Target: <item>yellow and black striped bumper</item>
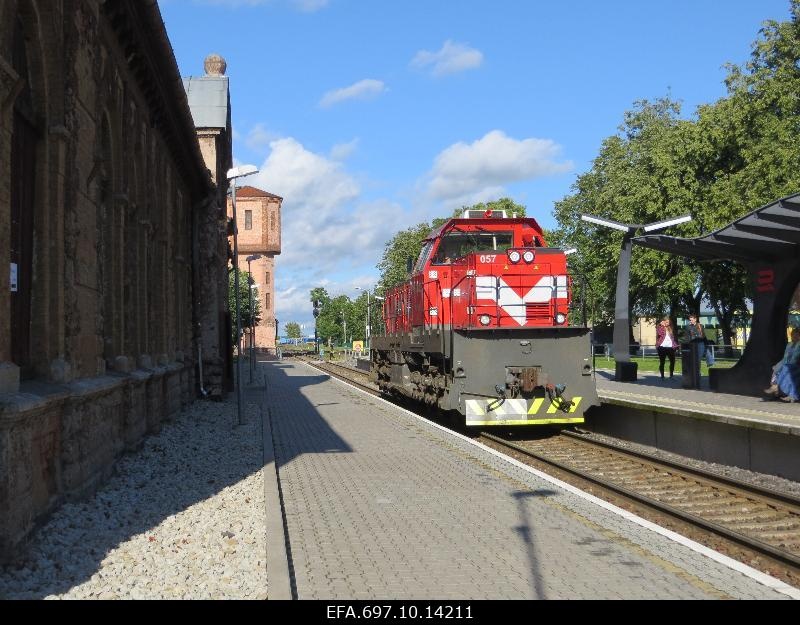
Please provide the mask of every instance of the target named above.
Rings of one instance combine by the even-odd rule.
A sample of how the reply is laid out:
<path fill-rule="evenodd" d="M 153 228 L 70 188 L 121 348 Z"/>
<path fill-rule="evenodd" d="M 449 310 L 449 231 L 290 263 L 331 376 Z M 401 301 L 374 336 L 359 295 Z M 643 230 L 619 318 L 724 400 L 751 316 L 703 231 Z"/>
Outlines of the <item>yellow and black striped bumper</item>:
<path fill-rule="evenodd" d="M 560 405 L 562 400 L 558 397 L 552 402 L 545 398 L 523 399 L 490 399 L 486 398 L 465 400 L 466 424 L 471 426 L 486 425 L 528 425 L 584 423 L 582 411 L 576 415 L 583 397 L 574 397 L 571 406 L 566 411 L 561 409 Z"/>

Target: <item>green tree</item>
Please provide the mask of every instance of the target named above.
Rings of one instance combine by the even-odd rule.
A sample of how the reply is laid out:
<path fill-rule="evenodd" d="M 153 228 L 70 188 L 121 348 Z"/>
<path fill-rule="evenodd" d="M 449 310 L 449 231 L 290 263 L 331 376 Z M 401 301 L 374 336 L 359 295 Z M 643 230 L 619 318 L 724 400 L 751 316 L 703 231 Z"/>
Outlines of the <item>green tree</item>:
<path fill-rule="evenodd" d="M 316 322 L 318 337 L 322 342 L 326 342 L 330 345 L 335 344 L 344 345 L 345 341 L 344 329 L 345 321 L 347 325 L 347 336 L 350 337 L 355 326 L 351 327 L 355 320 L 352 303 L 346 294 L 331 298 L 326 289 L 318 287 L 311 290 L 310 297 L 312 302 L 317 301 L 321 304 Z"/>
<path fill-rule="evenodd" d="M 610 322 L 613 317 L 613 300 L 620 234 L 601 228 L 587 228 L 577 220 L 580 213 L 592 213 L 630 223 L 644 223 L 690 212 L 694 221 L 669 231 L 674 236 L 699 236 L 720 228 L 753 209 L 800 189 L 800 153 L 795 142 L 800 128 L 800 0 L 790 0 L 790 21 L 765 23 L 753 47 L 750 61 L 742 66 L 728 65 L 727 97 L 699 107 L 694 120 L 681 119 L 679 104 L 666 98 L 652 102 L 638 102 L 627 114 L 618 134 L 606 139 L 590 171 L 578 177 L 571 194 L 556 204 L 557 229 L 555 241 L 580 249 L 572 263 L 588 278 L 589 300 L 597 303 L 597 318 Z M 656 316 L 668 310 L 673 315 L 697 311 L 705 297 L 718 315 L 725 343 L 731 342 L 733 320 L 746 314 L 745 302 L 751 291 L 744 268 L 733 263 L 699 263 L 635 247 L 631 278 L 631 300 L 634 313 Z"/>
<path fill-rule="evenodd" d="M 286 337 L 293 339 L 297 339 L 302 338 L 302 332 L 300 326 L 297 322 L 292 321 L 287 323 L 285 326 Z"/>
<path fill-rule="evenodd" d="M 588 213 L 628 223 L 648 223 L 681 214 L 690 200 L 685 179 L 691 175 L 682 156 L 686 121 L 680 120 L 680 104 L 668 98 L 651 101 L 638 101 L 632 110 L 626 112 L 618 133 L 604 141 L 590 171 L 580 175 L 572 187 L 573 193 L 555 204 L 555 214 L 559 227 L 552 234 L 552 245 L 577 248 L 579 253 L 570 258 L 571 269 L 586 283 L 586 295 L 590 316 L 595 323 L 610 324 L 613 320 L 617 266 L 623 234 L 606 228 L 590 226 L 580 221 L 580 213 Z M 669 310 L 673 316 L 687 297 L 694 295 L 697 275 L 683 259 L 634 246 L 631 273 L 631 305 L 633 314 L 655 316 Z M 670 234 L 687 234 L 690 228 L 683 226 L 672 230 Z"/>
<path fill-rule="evenodd" d="M 316 287 L 310 291 L 310 301 L 313 305 L 316 300 L 322 307 L 330 301 L 330 297 L 325 288 L 321 287 Z"/>
<path fill-rule="evenodd" d="M 415 262 L 422 248 L 424 239 L 436 226 L 423 222 L 397 233 L 391 240 L 386 243 L 382 258 L 377 266 L 381 275 L 379 282 L 381 290 L 386 290 L 405 281 L 408 277 L 407 262 L 409 258 Z"/>
<path fill-rule="evenodd" d="M 513 201 L 513 200 L 507 197 L 504 197 L 497 200 L 484 203 L 478 203 L 468 207 L 465 206 L 454 214 L 455 217 L 459 217 L 463 214 L 465 210 L 479 210 L 483 211 L 490 210 L 504 210 L 507 217 L 513 217 L 517 218 L 526 216 L 526 207 Z"/>
<path fill-rule="evenodd" d="M 250 296 L 252 280 L 247 272 L 238 270 L 239 275 L 240 315 L 242 332 L 253 325 L 258 325 L 261 320 L 261 309 L 259 299 L 258 288 L 252 287 L 252 300 Z M 231 314 L 232 324 L 232 338 L 233 344 L 237 344 L 236 335 L 236 294 L 234 269 L 229 269 L 229 309 Z M 250 307 L 252 301 L 252 313 Z"/>

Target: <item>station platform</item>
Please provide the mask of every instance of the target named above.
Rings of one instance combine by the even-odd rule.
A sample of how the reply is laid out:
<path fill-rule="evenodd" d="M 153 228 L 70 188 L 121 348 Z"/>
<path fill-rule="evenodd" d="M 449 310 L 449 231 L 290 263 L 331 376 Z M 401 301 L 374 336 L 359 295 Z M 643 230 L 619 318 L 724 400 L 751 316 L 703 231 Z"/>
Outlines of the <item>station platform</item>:
<path fill-rule="evenodd" d="M 766 401 L 757 397 L 719 393 L 710 390 L 707 377 L 701 377 L 701 389 L 682 389 L 680 376 L 662 379 L 658 373 L 640 373 L 636 382 L 614 382 L 614 372 L 610 370 L 597 370 L 597 389 L 602 401 L 616 405 L 636 407 L 646 406 L 666 412 L 777 432 L 800 437 L 800 403 L 787 403 L 777 400 Z"/>
<path fill-rule="evenodd" d="M 259 364 L 266 377 L 263 404 L 266 443 L 265 470 L 268 514 L 273 515 L 267 538 L 269 597 L 279 599 L 283 588 L 299 599 L 387 599 L 674 598 L 800 598 L 800 591 L 525 466 L 479 444 L 339 382 L 305 364 L 285 361 Z M 281 523 L 274 516 L 281 508 L 284 513 Z"/>
<path fill-rule="evenodd" d="M 780 401 L 765 401 L 757 397 L 711 392 L 707 377 L 701 378 L 701 389 L 682 389 L 680 376 L 662 379 L 658 373 L 640 373 L 636 382 L 616 382 L 613 371 L 599 369 L 596 374 L 598 396 L 603 405 L 591 412 L 586 425 L 589 430 L 621 438 L 701 460 L 734 466 L 800 481 L 800 403 L 787 403 Z"/>

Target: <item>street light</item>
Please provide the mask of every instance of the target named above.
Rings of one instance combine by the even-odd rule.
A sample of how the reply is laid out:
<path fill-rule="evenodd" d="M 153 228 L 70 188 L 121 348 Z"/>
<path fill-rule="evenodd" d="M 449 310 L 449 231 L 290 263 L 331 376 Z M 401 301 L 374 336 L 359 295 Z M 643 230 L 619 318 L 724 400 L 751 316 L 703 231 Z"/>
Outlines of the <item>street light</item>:
<path fill-rule="evenodd" d="M 356 285 L 355 289 L 365 291 L 367 295 L 367 305 L 366 328 L 365 338 L 366 340 L 366 351 L 369 355 L 370 351 L 371 324 L 370 321 L 370 288 L 363 288 Z"/>
<path fill-rule="evenodd" d="M 346 320 L 345 313 L 346 312 L 342 311 L 343 324 L 344 342 L 344 346 L 346 349 L 347 345 L 347 337 Z"/>
<path fill-rule="evenodd" d="M 242 351 L 241 346 L 241 329 L 238 255 L 238 233 L 236 203 L 236 179 L 257 173 L 258 169 L 252 165 L 244 165 L 227 170 L 226 179 L 231 183 L 233 223 L 234 252 L 234 272 L 235 302 L 237 350 L 237 409 L 239 426 L 244 424 L 243 416 L 241 408 L 242 398 L 242 392 L 241 385 L 242 381 L 241 370 Z"/>
<path fill-rule="evenodd" d="M 320 313 L 322 304 L 321 300 L 313 300 L 314 331 L 314 353 L 318 354 L 319 352 L 318 340 L 317 319 Z"/>
<path fill-rule="evenodd" d="M 616 364 L 615 371 L 615 381 L 632 381 L 637 379 L 637 363 L 630 361 L 630 351 L 629 288 L 632 239 L 636 232 L 641 229 L 647 232 L 651 232 L 690 221 L 692 217 L 688 215 L 646 224 L 627 224 L 606 218 L 585 214 L 580 214 L 581 220 L 624 232 L 618 269 L 615 302 L 615 316 L 613 334 L 613 347 Z"/>

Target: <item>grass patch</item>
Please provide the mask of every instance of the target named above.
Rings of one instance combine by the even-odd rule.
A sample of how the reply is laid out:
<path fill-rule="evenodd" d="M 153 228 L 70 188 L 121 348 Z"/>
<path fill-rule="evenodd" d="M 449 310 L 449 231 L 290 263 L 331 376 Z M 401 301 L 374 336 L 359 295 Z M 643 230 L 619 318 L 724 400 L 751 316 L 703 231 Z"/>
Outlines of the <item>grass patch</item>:
<path fill-rule="evenodd" d="M 638 372 L 659 372 L 659 360 L 657 356 L 649 356 L 645 357 L 633 356 L 630 361 L 638 363 Z M 615 369 L 616 362 L 614 358 L 601 355 L 595 356 L 595 367 L 599 369 Z M 723 360 L 717 359 L 713 368 L 717 369 L 724 368 L 729 368 L 735 365 L 739 361 L 733 360 Z M 675 365 L 674 374 L 682 374 L 682 365 L 680 357 L 676 357 Z M 701 375 L 708 376 L 708 367 L 704 359 L 701 362 Z M 669 361 L 665 360 L 665 373 L 669 372 Z"/>

